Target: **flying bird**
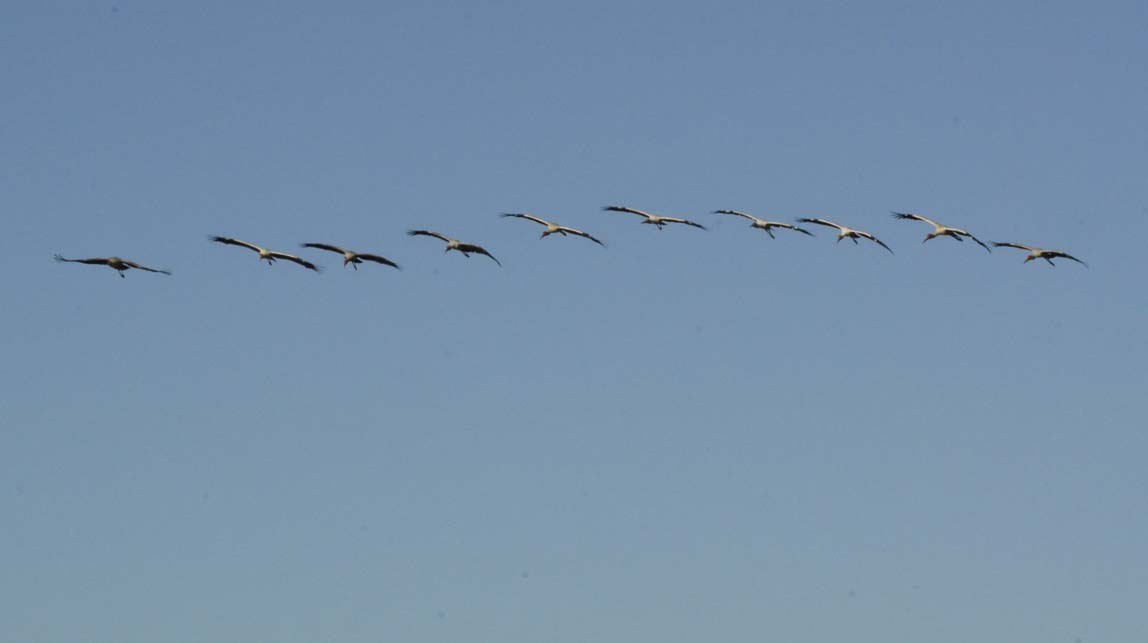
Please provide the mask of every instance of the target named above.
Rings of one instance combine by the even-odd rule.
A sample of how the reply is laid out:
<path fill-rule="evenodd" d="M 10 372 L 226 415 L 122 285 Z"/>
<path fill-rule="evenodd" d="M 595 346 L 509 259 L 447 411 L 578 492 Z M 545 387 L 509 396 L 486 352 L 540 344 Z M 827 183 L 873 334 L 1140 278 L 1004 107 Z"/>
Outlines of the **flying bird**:
<path fill-rule="evenodd" d="M 695 222 L 682 218 L 655 215 L 639 210 L 627 207 L 619 206 L 606 206 L 602 209 L 606 211 L 624 212 L 636 214 L 645 218 L 641 223 L 654 225 L 661 229 L 668 223 L 678 223 L 706 230 L 705 226 Z"/>
<path fill-rule="evenodd" d="M 736 210 L 715 210 L 714 213 L 732 215 L 738 216 L 747 219 L 751 221 L 751 228 L 763 229 L 771 238 L 775 238 L 771 228 L 780 228 L 793 230 L 811 236 L 815 236 L 806 229 L 790 224 L 781 222 L 764 220 L 744 212 Z"/>
<path fill-rule="evenodd" d="M 59 254 L 55 254 L 54 259 L 58 262 L 71 262 L 96 265 L 104 265 L 112 268 L 116 270 L 121 278 L 125 276 L 124 272 L 129 269 L 136 269 L 148 272 L 164 274 L 170 276 L 173 272 L 163 269 L 155 269 L 144 266 L 134 262 L 117 257 L 73 259 L 66 258 Z"/>
<path fill-rule="evenodd" d="M 928 218 L 917 214 L 911 213 L 892 212 L 894 218 L 905 220 L 915 220 L 927 223 L 933 226 L 934 230 L 925 236 L 922 242 L 922 244 L 936 237 L 943 236 L 948 236 L 958 241 L 963 242 L 963 237 L 967 237 L 971 239 L 982 247 L 987 251 L 991 253 L 991 248 L 970 233 L 965 230 L 942 225 Z"/>
<path fill-rule="evenodd" d="M 547 227 L 542 233 L 540 239 L 543 239 L 551 234 L 557 233 L 566 236 L 570 234 L 586 238 L 604 247 L 606 246 L 602 241 L 583 231 L 573 228 L 557 224 L 526 213 L 502 213 L 502 217 L 511 217 L 529 220 Z"/>
<path fill-rule="evenodd" d="M 282 252 L 269 250 L 248 242 L 232 238 L 220 236 L 211 236 L 210 241 L 228 245 L 234 245 L 250 249 L 258 253 L 260 262 L 265 259 L 270 267 L 277 259 L 282 259 L 293 262 L 299 265 L 316 272 L 320 272 L 320 269 L 316 265 L 297 256 Z"/>
<path fill-rule="evenodd" d="M 492 259 L 501 267 L 501 262 L 491 254 L 484 248 L 476 244 L 462 242 L 458 240 L 436 232 L 425 230 L 408 230 L 407 234 L 411 236 L 430 236 L 444 241 L 447 245 L 445 251 L 456 250 L 460 252 L 465 256 L 469 257 L 471 252 L 484 255 Z"/>
<path fill-rule="evenodd" d="M 1043 259 L 1051 265 L 1056 266 L 1052 259 L 1057 258 L 1065 258 L 1079 263 L 1087 267 L 1089 266 L 1083 261 L 1062 251 L 1045 249 L 1035 247 L 1023 244 L 1008 242 L 993 242 L 994 247 L 1008 247 L 1020 249 L 1028 251 L 1029 253 L 1024 260 L 1025 263 L 1032 260 L 1039 259 Z"/>
<path fill-rule="evenodd" d="M 344 269 L 349 263 L 356 271 L 358 265 L 364 261 L 368 261 L 390 266 L 396 269 L 401 269 L 399 265 L 391 260 L 379 255 L 364 253 L 360 253 L 344 249 L 337 246 L 321 243 L 309 242 L 300 244 L 302 247 L 319 249 L 342 254 Z"/>
<path fill-rule="evenodd" d="M 797 218 L 798 221 L 830 227 L 838 229 L 839 233 L 837 239 L 838 244 L 843 238 L 850 238 L 856 245 L 858 237 L 865 238 L 874 242 L 886 249 L 892 254 L 893 252 L 889 247 L 875 236 L 870 233 L 849 228 L 845 226 L 827 220 L 816 218 Z"/>

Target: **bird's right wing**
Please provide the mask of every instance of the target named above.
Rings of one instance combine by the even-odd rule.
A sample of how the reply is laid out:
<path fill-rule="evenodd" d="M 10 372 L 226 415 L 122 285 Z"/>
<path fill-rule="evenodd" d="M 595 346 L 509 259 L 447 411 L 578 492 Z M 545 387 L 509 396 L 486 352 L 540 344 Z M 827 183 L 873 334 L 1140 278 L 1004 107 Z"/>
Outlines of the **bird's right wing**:
<path fill-rule="evenodd" d="M 484 248 L 478 245 L 469 243 L 461 243 L 457 249 L 465 253 L 471 252 L 487 256 L 496 262 L 501 267 L 501 262 Z"/>
<path fill-rule="evenodd" d="M 173 273 L 169 270 L 163 269 L 155 269 L 144 266 L 128 260 L 121 260 L 124 264 L 132 268 L 155 273 L 165 274 L 170 276 Z"/>
<path fill-rule="evenodd" d="M 583 231 L 565 226 L 558 226 L 560 231 L 586 238 L 604 247 L 606 247 L 605 243 L 593 236 Z"/>
<path fill-rule="evenodd" d="M 297 256 L 282 252 L 277 251 L 273 251 L 268 254 L 277 259 L 282 259 L 290 261 L 316 272 L 320 272 L 320 269 L 316 265 Z"/>
<path fill-rule="evenodd" d="M 400 266 L 396 263 L 386 258 L 379 255 L 371 254 L 361 253 L 356 255 L 360 259 L 382 264 L 401 270 Z"/>

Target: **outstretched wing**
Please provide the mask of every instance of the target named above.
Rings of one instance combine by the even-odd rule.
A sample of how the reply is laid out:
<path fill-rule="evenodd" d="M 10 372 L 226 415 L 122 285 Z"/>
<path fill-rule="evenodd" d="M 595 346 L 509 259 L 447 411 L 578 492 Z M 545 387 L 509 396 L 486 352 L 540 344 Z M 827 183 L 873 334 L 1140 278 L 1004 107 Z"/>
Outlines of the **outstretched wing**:
<path fill-rule="evenodd" d="M 816 218 L 798 218 L 797 221 L 830 227 L 840 230 L 844 227 L 843 226 L 827 220 Z"/>
<path fill-rule="evenodd" d="M 583 231 L 565 226 L 558 226 L 559 231 L 586 238 L 606 248 L 606 245 L 602 241 Z"/>
<path fill-rule="evenodd" d="M 501 217 L 511 217 L 529 220 L 540 224 L 549 226 L 550 222 L 529 214 L 527 213 L 502 213 Z"/>
<path fill-rule="evenodd" d="M 361 254 L 354 255 L 360 259 L 373 262 L 393 267 L 393 268 L 401 270 L 400 266 L 396 263 L 384 257 L 378 255 L 362 253 Z"/>
<path fill-rule="evenodd" d="M 247 248 L 256 252 L 262 252 L 264 249 L 248 242 L 232 238 L 220 236 L 211 236 L 210 241 L 228 245 L 234 245 Z"/>
<path fill-rule="evenodd" d="M 805 234 L 809 236 L 816 236 L 807 230 L 798 226 L 786 223 L 780 222 L 767 222 L 770 226 L 779 227 L 796 231 Z"/>
<path fill-rule="evenodd" d="M 320 269 L 314 264 L 299 257 L 282 252 L 274 251 L 267 253 L 271 256 L 277 259 L 282 259 L 293 262 L 306 268 L 316 272 L 320 272 Z"/>
<path fill-rule="evenodd" d="M 707 230 L 707 228 L 701 224 L 683 218 L 671 217 L 661 217 L 662 221 L 670 223 L 678 223 L 698 228 L 703 230 Z"/>
<path fill-rule="evenodd" d="M 54 259 L 58 262 L 71 262 L 96 265 L 106 265 L 110 262 L 108 258 L 96 258 L 70 259 L 66 258 L 59 254 L 55 254 Z"/>
<path fill-rule="evenodd" d="M 1088 268 L 1088 264 L 1077 258 L 1067 253 L 1059 251 L 1046 251 L 1046 255 L 1056 258 L 1063 258 L 1071 260 L 1079 263 Z"/>
<path fill-rule="evenodd" d="M 639 215 L 648 219 L 654 216 L 649 213 L 639 210 L 622 206 L 605 206 L 602 210 L 607 211 L 625 212 Z"/>
<path fill-rule="evenodd" d="M 426 230 L 408 230 L 407 234 L 410 236 L 428 236 L 436 238 L 448 243 L 454 240 L 453 239 L 437 232 Z"/>
<path fill-rule="evenodd" d="M 320 249 L 341 254 L 347 254 L 346 250 L 337 246 L 321 243 L 308 242 L 300 244 L 301 247 Z"/>
<path fill-rule="evenodd" d="M 973 235 L 963 230 L 954 230 L 955 234 L 966 236 L 991 253 L 992 252 L 990 247 Z"/>
<path fill-rule="evenodd" d="M 484 248 L 478 245 L 469 243 L 460 243 L 457 247 L 457 249 L 465 253 L 469 253 L 471 252 L 487 256 L 496 262 L 500 267 L 501 265 L 500 261 L 496 258 Z"/>
<path fill-rule="evenodd" d="M 912 213 L 904 213 L 892 211 L 891 213 L 895 218 L 905 220 L 915 220 L 928 223 L 936 227 L 940 227 L 938 223 L 930 219 L 920 215 Z"/>
<path fill-rule="evenodd" d="M 753 221 L 761 221 L 757 217 L 741 211 L 735 210 L 716 210 L 712 213 L 721 214 L 725 214 L 737 216 Z"/>
<path fill-rule="evenodd" d="M 156 273 L 164 274 L 169 276 L 173 273 L 169 270 L 163 269 L 153 269 L 128 260 L 121 260 L 123 264 L 135 269 Z"/>
<path fill-rule="evenodd" d="M 1031 246 L 1026 245 L 1012 242 L 992 242 L 993 247 L 1008 247 L 1025 250 L 1026 251 L 1032 252 L 1036 250 L 1036 248 Z"/>
<path fill-rule="evenodd" d="M 870 233 L 861 231 L 855 231 L 859 235 L 876 243 L 881 246 L 887 250 L 892 254 L 895 254 L 886 244 Z"/>

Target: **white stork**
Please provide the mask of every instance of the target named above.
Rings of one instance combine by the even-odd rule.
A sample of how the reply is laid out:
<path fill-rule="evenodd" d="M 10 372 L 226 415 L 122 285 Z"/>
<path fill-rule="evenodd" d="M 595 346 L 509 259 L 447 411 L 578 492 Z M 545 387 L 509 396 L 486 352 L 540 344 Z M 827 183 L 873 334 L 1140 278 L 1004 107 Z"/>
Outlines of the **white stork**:
<path fill-rule="evenodd" d="M 751 228 L 756 228 L 765 231 L 771 238 L 775 238 L 771 228 L 780 228 L 793 230 L 811 236 L 815 236 L 806 229 L 790 224 L 781 222 L 764 220 L 744 212 L 736 210 L 715 210 L 714 213 L 732 215 L 738 216 L 747 219 L 751 221 Z"/>
<path fill-rule="evenodd" d="M 603 210 L 608 211 L 623 212 L 635 214 L 643 217 L 645 219 L 640 223 L 656 225 L 660 230 L 668 223 L 678 223 L 706 230 L 705 226 L 695 222 L 682 218 L 655 215 L 639 210 L 622 206 L 605 206 Z"/>
<path fill-rule="evenodd" d="M 963 237 L 967 237 L 971 239 L 982 247 L 987 251 L 991 253 L 991 248 L 973 235 L 965 230 L 942 225 L 930 219 L 920 215 L 912 213 L 891 212 L 894 217 L 901 220 L 915 220 L 927 223 L 933 226 L 934 230 L 926 235 L 921 243 L 924 243 L 936 237 L 943 236 L 948 236 L 958 241 L 963 242 Z"/>
<path fill-rule="evenodd" d="M 1008 247 L 1020 249 L 1028 251 L 1029 253 L 1024 260 L 1025 263 L 1032 260 L 1039 259 L 1043 259 L 1053 266 L 1056 266 L 1051 259 L 1058 258 L 1065 258 L 1079 263 L 1087 267 L 1086 263 L 1079 259 L 1062 251 L 1045 249 L 1035 247 L 1023 244 L 1008 242 L 992 242 L 995 247 Z"/>
<path fill-rule="evenodd" d="M 171 276 L 172 272 L 164 269 L 153 269 L 119 257 L 102 257 L 78 259 L 68 259 L 59 254 L 55 254 L 54 259 L 58 262 L 71 262 L 95 265 L 104 265 L 112 268 L 116 270 L 121 278 L 125 276 L 124 272 L 129 269 L 135 269 L 154 273 L 158 273 Z"/>
<path fill-rule="evenodd" d="M 455 250 L 460 252 L 465 256 L 469 257 L 471 252 L 484 255 L 492 259 L 501 267 L 501 262 L 484 248 L 476 244 L 462 242 L 458 240 L 439 233 L 427 230 L 408 230 L 407 234 L 411 236 L 428 236 L 436 238 L 446 242 L 447 246 L 444 252 Z"/>
<path fill-rule="evenodd" d="M 320 272 L 320 269 L 316 265 L 297 256 L 282 252 L 269 250 L 251 243 L 232 238 L 220 236 L 211 236 L 210 240 L 218 243 L 243 247 L 258 252 L 260 261 L 266 260 L 269 266 L 273 264 L 277 259 L 282 259 L 293 262 L 299 265 L 316 272 Z"/>
<path fill-rule="evenodd" d="M 389 266 L 401 270 L 400 266 L 393 261 L 379 255 L 366 253 L 361 253 L 348 250 L 330 244 L 311 242 L 299 244 L 303 247 L 319 249 L 337 253 L 343 254 L 344 268 L 350 263 L 357 271 L 357 266 L 365 260 Z"/>
<path fill-rule="evenodd" d="M 588 239 L 604 247 L 606 246 L 602 241 L 583 231 L 551 222 L 527 213 L 504 213 L 500 215 L 505 218 L 510 217 L 528 220 L 546 226 L 546 228 L 542 233 L 540 239 L 543 239 L 549 235 L 557 233 L 566 236 L 570 234 Z"/>
<path fill-rule="evenodd" d="M 874 242 L 886 249 L 892 254 L 893 252 L 889 247 L 875 236 L 870 233 L 850 228 L 831 221 L 817 218 L 797 218 L 798 221 L 836 228 L 839 232 L 837 239 L 838 244 L 844 238 L 850 238 L 856 245 L 858 237 L 865 238 Z"/>

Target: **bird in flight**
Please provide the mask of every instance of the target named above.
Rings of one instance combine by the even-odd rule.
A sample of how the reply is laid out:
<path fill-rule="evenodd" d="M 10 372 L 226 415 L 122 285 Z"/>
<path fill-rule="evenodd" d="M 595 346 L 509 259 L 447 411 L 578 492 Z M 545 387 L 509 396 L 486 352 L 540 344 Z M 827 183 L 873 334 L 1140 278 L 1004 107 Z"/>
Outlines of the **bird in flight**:
<path fill-rule="evenodd" d="M 344 249 L 334 245 L 312 242 L 299 244 L 303 247 L 319 249 L 342 254 L 344 263 L 344 269 L 349 263 L 356 271 L 358 265 L 364 261 L 368 261 L 390 266 L 396 269 L 401 269 L 399 265 L 391 260 L 379 255 L 364 253 L 360 253 Z"/>
<path fill-rule="evenodd" d="M 751 228 L 763 229 L 771 238 L 775 238 L 771 228 L 780 228 L 793 230 L 811 236 L 815 236 L 806 229 L 790 224 L 781 222 L 764 220 L 744 212 L 736 210 L 715 210 L 714 213 L 732 215 L 738 216 L 747 219 L 751 221 Z"/>
<path fill-rule="evenodd" d="M 546 228 L 542 233 L 540 239 L 544 239 L 548 235 L 556 233 L 566 236 L 570 234 L 586 238 L 604 247 L 606 246 L 602 241 L 583 231 L 551 222 L 527 213 L 502 213 L 502 217 L 510 217 L 528 220 L 546 226 Z"/>
<path fill-rule="evenodd" d="M 428 236 L 436 238 L 446 242 L 447 246 L 444 252 L 455 250 L 460 252 L 465 256 L 469 257 L 471 252 L 484 255 L 492 259 L 501 267 L 501 262 L 484 248 L 476 244 L 462 242 L 458 240 L 436 232 L 425 230 L 408 230 L 407 234 L 411 236 Z"/>
<path fill-rule="evenodd" d="M 964 242 L 962 237 L 967 237 L 971 239 L 982 247 L 987 251 L 991 253 L 991 248 L 970 233 L 965 230 L 942 225 L 928 218 L 917 214 L 911 213 L 892 212 L 893 217 L 902 220 L 915 220 L 927 223 L 933 226 L 934 230 L 925 236 L 922 242 L 922 244 L 936 237 L 943 236 L 948 236 L 958 241 Z"/>
<path fill-rule="evenodd" d="M 1020 249 L 1028 251 L 1029 253 L 1024 260 L 1025 263 L 1032 260 L 1039 259 L 1043 259 L 1051 265 L 1056 266 L 1052 259 L 1057 258 L 1065 258 L 1076 262 L 1088 267 L 1085 262 L 1073 256 L 1061 251 L 1045 249 L 1035 247 L 1023 244 L 1008 242 L 993 242 L 994 247 L 1008 247 Z"/>
<path fill-rule="evenodd" d="M 667 223 L 678 223 L 706 230 L 705 226 L 695 222 L 682 218 L 655 215 L 639 210 L 622 206 L 606 206 L 602 209 L 606 211 L 625 212 L 635 214 L 643 217 L 645 219 L 640 223 L 656 225 L 661 230 Z"/>
<path fill-rule="evenodd" d="M 293 262 L 308 269 L 317 272 L 321 271 L 316 265 L 297 256 L 282 252 L 269 250 L 251 243 L 232 238 L 220 236 L 211 236 L 210 240 L 218 243 L 243 247 L 258 252 L 260 261 L 266 260 L 269 266 L 273 264 L 277 259 L 281 259 Z"/>
<path fill-rule="evenodd" d="M 835 228 L 839 231 L 837 238 L 838 243 L 844 238 L 850 238 L 856 245 L 859 237 L 868 239 L 876 243 L 884 248 L 892 254 L 893 252 L 889 247 L 875 236 L 870 233 L 849 228 L 845 226 L 826 220 L 818 218 L 798 218 L 798 222 L 803 222 Z"/>
<path fill-rule="evenodd" d="M 55 254 L 54 259 L 58 262 L 71 262 L 96 265 L 104 265 L 112 268 L 116 270 L 120 277 L 125 277 L 124 272 L 129 269 L 135 269 L 154 273 L 158 273 L 171 276 L 172 272 L 164 269 L 153 269 L 119 257 L 102 257 L 78 259 L 68 259 L 59 254 Z"/>

